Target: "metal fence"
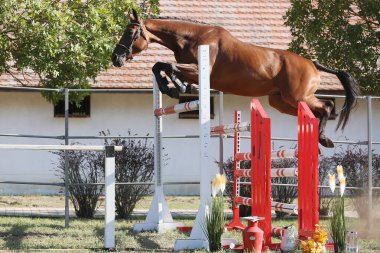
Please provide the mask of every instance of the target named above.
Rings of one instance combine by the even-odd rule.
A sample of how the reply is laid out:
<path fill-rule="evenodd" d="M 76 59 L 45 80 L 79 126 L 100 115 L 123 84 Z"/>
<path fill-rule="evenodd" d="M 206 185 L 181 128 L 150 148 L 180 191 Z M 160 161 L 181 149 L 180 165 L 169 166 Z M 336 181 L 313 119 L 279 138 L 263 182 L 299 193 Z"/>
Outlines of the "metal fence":
<path fill-rule="evenodd" d="M 37 138 L 44 139 L 42 138 L 64 140 L 65 145 L 68 145 L 70 140 L 81 139 L 101 139 L 124 138 L 139 139 L 154 138 L 149 136 L 73 136 L 69 134 L 69 96 L 70 92 L 105 93 L 152 93 L 152 89 L 70 89 L 66 88 L 62 89 L 36 88 L 26 87 L 0 87 L 0 91 L 17 91 L 40 92 L 56 92 L 64 94 L 64 125 L 65 127 L 63 135 L 54 136 L 52 135 L 40 135 L 20 134 L 0 133 L 0 137 L 10 137 Z M 368 152 L 368 211 L 368 221 L 371 221 L 373 217 L 373 190 L 380 190 L 380 187 L 373 187 L 373 176 L 372 159 L 373 145 L 379 145 L 380 141 L 375 141 L 372 136 L 373 128 L 373 118 L 372 101 L 375 99 L 380 99 L 378 96 L 359 96 L 358 99 L 367 101 L 367 140 L 354 141 L 348 140 L 344 141 L 336 140 L 332 140 L 336 144 L 354 144 L 367 146 Z M 68 172 L 67 152 L 65 155 L 65 177 L 64 182 L 60 183 L 33 182 L 21 181 L 0 181 L 0 184 L 16 184 L 39 185 L 47 185 L 51 186 L 64 187 L 65 197 L 65 207 L 66 219 L 65 226 L 68 226 L 69 212 L 69 188 L 70 184 L 68 179 L 67 170 Z M 219 113 L 220 113 L 219 123 L 223 124 L 223 93 L 220 93 Z M 198 138 L 198 135 L 173 135 L 171 136 L 165 136 L 162 138 Z M 130 184 L 154 184 L 154 182 L 118 182 L 117 185 Z M 276 137 L 272 137 L 272 141 L 296 141 L 296 139 Z M 344 96 L 336 95 L 318 95 L 319 98 L 344 98 Z M 199 182 L 166 182 L 165 184 L 199 184 Z M 223 146 L 220 144 L 220 160 L 223 161 Z M 296 186 L 287 184 L 276 184 L 276 186 Z M 347 187 L 351 189 L 361 189 L 361 186 Z M 224 138 L 229 138 L 232 136 L 225 135 Z M 242 136 L 242 138 L 251 138 L 248 136 Z M 368 222 L 369 226 L 372 226 L 372 222 Z M 323 188 L 328 186 L 319 186 Z M 217 138 L 223 138 L 218 136 Z"/>

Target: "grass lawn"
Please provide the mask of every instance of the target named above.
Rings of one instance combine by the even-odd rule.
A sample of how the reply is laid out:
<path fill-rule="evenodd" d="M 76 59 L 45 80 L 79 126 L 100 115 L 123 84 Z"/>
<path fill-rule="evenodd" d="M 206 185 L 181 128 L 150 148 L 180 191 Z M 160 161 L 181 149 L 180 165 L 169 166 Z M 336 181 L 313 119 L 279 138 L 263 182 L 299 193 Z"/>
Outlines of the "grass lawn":
<path fill-rule="evenodd" d="M 104 223 L 102 219 L 71 219 L 69 228 L 63 228 L 64 218 L 37 218 L 15 217 L 0 217 L 0 250 L 19 251 L 24 251 L 35 250 L 41 252 L 51 249 L 66 251 L 71 249 L 76 252 L 103 251 L 103 235 Z M 175 240 L 188 237 L 188 233 L 176 231 L 171 231 L 161 234 L 154 232 L 133 233 L 132 228 L 133 224 L 144 221 L 140 219 L 135 219 L 131 220 L 117 220 L 116 227 L 116 240 L 117 250 L 131 252 L 171 252 L 174 246 Z M 360 240 L 360 253 L 371 253 L 380 252 L 380 240 Z M 234 237 L 241 241 L 241 232 L 227 232 L 222 236 L 228 238 Z M 273 222 L 277 226 L 292 223 L 296 219 L 288 219 Z M 192 224 L 193 220 L 185 219 L 179 219 L 188 225 Z M 328 222 L 323 219 L 322 223 Z M 197 252 L 206 252 L 204 251 L 194 251 Z M 356 222 L 351 220 L 350 223 Z"/>
<path fill-rule="evenodd" d="M 19 207 L 42 208 L 64 208 L 64 196 L 61 195 L 57 196 L 53 195 L 53 196 L 26 195 L 24 195 L 18 196 L 0 196 L 0 209 L 2 206 L 11 207 Z M 170 209 L 195 210 L 197 210 L 199 205 L 199 196 L 168 196 L 167 201 Z M 152 197 L 148 196 L 143 198 L 142 200 L 138 202 L 135 208 L 140 209 L 148 209 L 152 201 Z M 102 197 L 100 203 L 100 208 L 102 208 L 104 203 Z M 73 209 L 73 205 L 71 203 L 70 208 Z"/>
<path fill-rule="evenodd" d="M 41 252 L 53 250 L 55 252 L 92 252 L 90 251 L 103 252 L 103 247 L 104 222 L 101 218 L 93 219 L 84 219 L 70 218 L 70 228 L 64 228 L 64 218 L 39 218 L 17 217 L 0 217 L 0 250 L 22 252 L 26 251 Z M 133 224 L 143 222 L 143 219 L 135 217 L 131 220 L 117 220 L 116 225 L 116 240 L 117 250 L 129 252 L 172 252 L 174 245 L 176 239 L 188 238 L 189 233 L 175 231 L 171 231 L 161 234 L 154 232 L 133 233 L 132 228 Z M 19 207 L 63 207 L 63 198 L 60 196 L 32 196 L 24 197 L 17 196 L 13 197 L 0 197 L 0 205 Z M 361 253 L 374 253 L 380 252 L 380 227 L 375 226 L 375 231 L 367 231 L 365 222 L 355 219 L 348 219 L 348 228 L 359 231 Z M 168 202 L 172 209 L 196 210 L 198 208 L 199 198 L 195 197 L 168 197 Z M 281 226 L 298 222 L 296 218 L 292 217 L 273 221 L 274 226 Z M 229 238 L 236 238 L 241 242 L 241 232 L 226 232 L 222 237 Z M 151 198 L 146 198 L 135 208 L 145 209 L 149 207 Z M 183 222 L 187 225 L 192 225 L 194 219 L 184 217 L 176 219 Z M 328 219 L 322 219 L 321 224 L 328 224 Z M 192 251 L 195 252 L 206 252 L 204 251 Z M 374 224 L 380 224 L 378 221 Z"/>

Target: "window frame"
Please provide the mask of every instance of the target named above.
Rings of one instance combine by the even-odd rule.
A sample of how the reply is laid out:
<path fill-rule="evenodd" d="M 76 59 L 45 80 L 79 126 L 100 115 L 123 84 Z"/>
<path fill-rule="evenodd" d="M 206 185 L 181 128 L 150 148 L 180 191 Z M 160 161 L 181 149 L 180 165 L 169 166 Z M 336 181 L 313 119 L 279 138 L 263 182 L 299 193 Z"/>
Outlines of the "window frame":
<path fill-rule="evenodd" d="M 91 99 L 90 95 L 88 95 L 84 97 L 84 98 L 80 103 L 79 107 L 74 103 L 69 103 L 69 117 L 72 118 L 87 118 L 91 117 Z M 57 104 L 53 106 L 53 114 L 55 118 L 61 118 L 65 116 L 65 102 L 66 101 L 62 100 L 57 103 Z"/>

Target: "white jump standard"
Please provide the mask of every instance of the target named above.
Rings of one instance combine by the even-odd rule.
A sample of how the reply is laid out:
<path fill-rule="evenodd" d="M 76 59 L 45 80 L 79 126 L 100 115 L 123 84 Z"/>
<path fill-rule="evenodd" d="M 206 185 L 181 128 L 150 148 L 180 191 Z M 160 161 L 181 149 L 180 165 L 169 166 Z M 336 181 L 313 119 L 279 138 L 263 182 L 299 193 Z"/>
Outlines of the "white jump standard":
<path fill-rule="evenodd" d="M 170 107 L 170 109 L 162 109 L 162 95 L 159 90 L 154 75 L 153 78 L 153 107 L 155 127 L 154 136 L 155 143 L 154 146 L 154 164 L 155 186 L 153 199 L 144 223 L 136 224 L 133 226 L 133 230 L 137 232 L 154 230 L 160 233 L 162 233 L 168 230 L 173 230 L 180 226 L 184 226 L 183 223 L 178 222 L 174 222 L 165 199 L 162 181 L 162 170 L 163 164 L 161 150 L 162 152 L 162 130 L 163 132 L 162 116 L 175 113 L 178 108 L 174 109 L 175 106 Z M 181 107 L 182 109 L 186 107 Z"/>
<path fill-rule="evenodd" d="M 198 49 L 199 90 L 199 98 L 200 104 L 199 108 L 200 150 L 200 164 L 199 168 L 200 172 L 200 206 L 189 238 L 176 240 L 174 250 L 185 250 L 209 248 L 209 244 L 205 234 L 203 233 L 202 225 L 205 221 L 205 210 L 206 206 L 211 207 L 211 186 L 212 174 L 210 169 L 214 164 L 209 154 L 210 146 L 210 72 L 209 45 L 201 45 Z"/>
<path fill-rule="evenodd" d="M 210 137 L 210 85 L 209 62 L 209 46 L 200 46 L 198 51 L 199 67 L 199 88 L 200 86 L 199 100 L 162 108 L 162 97 L 154 78 L 154 97 L 155 133 L 155 192 L 152 203 L 148 212 L 145 222 L 134 226 L 134 231 L 155 230 L 160 232 L 182 226 L 184 225 L 178 222 L 174 222 L 165 199 L 162 182 L 162 157 L 161 153 L 162 147 L 162 117 L 166 115 L 171 114 L 188 111 L 199 110 L 199 116 L 200 162 L 199 166 L 200 176 L 200 205 L 189 239 L 177 240 L 174 249 L 179 250 L 208 248 L 208 241 L 202 229 L 202 224 L 204 221 L 206 206 L 211 206 L 211 181 L 212 177 L 210 169 L 213 165 L 209 155 Z"/>

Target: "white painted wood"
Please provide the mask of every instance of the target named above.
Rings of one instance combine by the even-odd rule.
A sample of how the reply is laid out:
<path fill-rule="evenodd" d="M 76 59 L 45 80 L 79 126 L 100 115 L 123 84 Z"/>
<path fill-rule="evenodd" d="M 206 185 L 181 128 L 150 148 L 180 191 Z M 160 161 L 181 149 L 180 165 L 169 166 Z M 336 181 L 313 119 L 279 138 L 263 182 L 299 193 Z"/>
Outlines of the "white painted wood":
<path fill-rule="evenodd" d="M 210 154 L 210 140 L 211 142 L 210 133 L 210 70 L 209 49 L 209 45 L 201 45 L 198 49 L 198 60 L 199 82 L 199 91 L 200 89 L 199 98 L 200 103 L 199 110 L 199 136 L 200 146 L 199 150 L 200 154 L 200 162 L 197 169 L 200 170 L 200 204 L 192 230 L 189 238 L 187 239 L 176 240 L 174 248 L 175 251 L 186 250 L 199 249 L 203 248 L 208 249 L 209 247 L 207 238 L 202 228 L 204 226 L 205 218 L 205 210 L 208 205 L 211 209 L 211 185 L 212 173 L 211 169 L 213 166 Z"/>
<path fill-rule="evenodd" d="M 109 156 L 111 157 L 106 156 L 105 161 L 105 221 L 104 244 L 105 249 L 115 249 L 115 181 L 115 156 Z"/>

